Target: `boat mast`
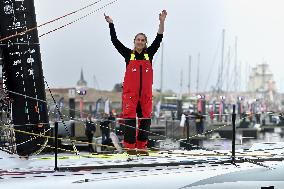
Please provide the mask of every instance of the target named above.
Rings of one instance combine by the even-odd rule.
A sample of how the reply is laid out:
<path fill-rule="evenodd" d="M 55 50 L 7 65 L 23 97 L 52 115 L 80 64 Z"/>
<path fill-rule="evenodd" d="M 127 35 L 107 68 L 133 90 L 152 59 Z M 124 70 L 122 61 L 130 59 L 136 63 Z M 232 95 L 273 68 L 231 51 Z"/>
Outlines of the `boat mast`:
<path fill-rule="evenodd" d="M 200 53 L 198 53 L 198 57 L 197 68 L 197 73 L 196 88 L 196 94 L 198 94 L 199 90 L 199 79 L 200 65 Z"/>
<path fill-rule="evenodd" d="M 189 95 L 191 91 L 190 92 L 191 82 L 191 57 L 189 54 L 189 63 L 188 67 L 189 65 L 188 69 L 189 67 L 188 78 L 188 95 Z"/>
<path fill-rule="evenodd" d="M 223 77 L 224 61 L 224 53 L 225 37 L 225 31 L 223 28 L 222 33 L 222 43 L 221 58 L 221 63 L 219 69 L 218 79 L 217 90 L 219 94 L 222 90 L 223 81 Z"/>
<path fill-rule="evenodd" d="M 238 39 L 236 35 L 235 40 L 235 57 L 234 68 L 235 72 L 234 83 L 234 91 L 237 92 L 237 85 L 238 81 L 237 83 L 238 77 L 238 73 L 237 75 L 238 71 L 237 73 L 238 68 L 237 70 L 238 55 L 237 52 L 238 54 L 237 43 Z"/>
<path fill-rule="evenodd" d="M 161 76 L 160 81 L 160 100 L 162 100 L 163 86 L 163 71 L 164 57 L 164 43 L 162 43 L 161 46 L 161 69 L 160 78 Z"/>

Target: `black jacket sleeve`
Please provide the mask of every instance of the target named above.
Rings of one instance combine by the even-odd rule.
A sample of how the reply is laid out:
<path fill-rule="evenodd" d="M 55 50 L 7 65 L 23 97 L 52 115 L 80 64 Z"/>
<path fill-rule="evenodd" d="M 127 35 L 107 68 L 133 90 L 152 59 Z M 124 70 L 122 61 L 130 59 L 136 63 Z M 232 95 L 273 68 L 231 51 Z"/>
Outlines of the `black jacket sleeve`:
<path fill-rule="evenodd" d="M 111 23 L 109 24 L 110 32 L 111 40 L 113 44 L 120 54 L 125 58 L 127 58 L 129 55 L 130 57 L 131 49 L 128 48 L 123 45 L 118 39 L 116 33 L 115 28 L 113 23 Z"/>
<path fill-rule="evenodd" d="M 160 43 L 161 43 L 163 38 L 163 34 L 157 34 L 156 38 L 155 39 L 152 43 L 147 49 L 147 51 L 150 57 L 153 57 L 159 48 L 160 47 Z"/>

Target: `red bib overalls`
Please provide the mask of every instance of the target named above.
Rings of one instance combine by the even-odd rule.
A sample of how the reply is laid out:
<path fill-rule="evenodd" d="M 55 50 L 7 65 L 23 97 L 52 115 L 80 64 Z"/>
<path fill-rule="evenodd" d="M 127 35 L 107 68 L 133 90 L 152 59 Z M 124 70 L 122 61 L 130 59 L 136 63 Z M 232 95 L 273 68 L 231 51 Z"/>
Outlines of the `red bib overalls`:
<path fill-rule="evenodd" d="M 127 119 L 136 119 L 136 111 L 138 103 L 140 103 L 142 115 L 142 119 L 143 118 L 151 118 L 152 110 L 152 93 L 153 75 L 153 71 L 151 62 L 147 53 L 144 54 L 144 60 L 136 60 L 134 52 L 131 55 L 130 61 L 126 69 L 123 85 L 122 104 L 123 117 Z M 126 126 L 124 138 L 124 144 L 126 148 L 135 148 L 135 133 Z M 138 133 L 138 139 L 136 142 L 136 147 L 140 148 L 144 148 L 147 142 L 148 136 L 148 133 L 144 132 L 140 134 L 141 135 L 147 135 L 145 138 L 145 136 L 139 137 Z M 142 125 L 146 124 L 148 129 L 152 121 L 148 120 L 143 121 L 143 119 L 141 121 Z M 135 126 L 135 122 L 129 125 Z"/>

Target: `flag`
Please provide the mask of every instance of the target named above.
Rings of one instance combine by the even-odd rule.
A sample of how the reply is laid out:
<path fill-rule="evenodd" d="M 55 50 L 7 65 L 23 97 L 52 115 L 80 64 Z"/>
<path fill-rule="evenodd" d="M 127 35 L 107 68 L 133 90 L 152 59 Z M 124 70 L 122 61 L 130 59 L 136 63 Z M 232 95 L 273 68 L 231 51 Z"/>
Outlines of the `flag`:
<path fill-rule="evenodd" d="M 223 101 L 220 101 L 219 108 L 219 121 L 222 121 L 223 107 Z"/>
<path fill-rule="evenodd" d="M 202 110 L 202 100 L 200 99 L 198 99 L 197 109 L 199 113 L 200 110 L 200 112 L 204 112 Z"/>
<path fill-rule="evenodd" d="M 110 102 L 108 98 L 105 102 L 104 112 L 105 114 L 109 114 L 110 112 Z"/>
<path fill-rule="evenodd" d="M 161 102 L 160 100 L 155 106 L 156 111 L 155 112 L 155 116 L 158 118 L 160 114 Z"/>
<path fill-rule="evenodd" d="M 96 116 L 99 112 L 101 107 L 102 99 L 103 98 L 99 98 L 96 102 L 96 107 L 95 114 Z"/>
<path fill-rule="evenodd" d="M 80 117 L 83 118 L 83 113 L 84 105 L 83 98 L 81 98 L 80 101 Z"/>

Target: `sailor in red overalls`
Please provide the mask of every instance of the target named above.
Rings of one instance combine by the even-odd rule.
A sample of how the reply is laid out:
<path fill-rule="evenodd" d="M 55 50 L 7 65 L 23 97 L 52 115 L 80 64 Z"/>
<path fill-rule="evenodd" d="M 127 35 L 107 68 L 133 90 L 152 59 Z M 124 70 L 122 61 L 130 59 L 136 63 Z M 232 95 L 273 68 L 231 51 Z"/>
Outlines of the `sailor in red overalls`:
<path fill-rule="evenodd" d="M 160 24 L 158 32 L 156 37 L 152 44 L 147 48 L 147 38 L 145 34 L 141 33 L 137 34 L 134 39 L 134 49 L 130 49 L 124 46 L 117 38 L 114 26 L 113 21 L 110 17 L 105 15 L 105 19 L 109 24 L 111 39 L 113 44 L 120 54 L 124 57 L 126 64 L 126 70 L 123 85 L 122 104 L 123 118 L 125 119 L 124 146 L 126 148 L 132 149 L 136 148 L 141 149 L 146 149 L 148 138 L 148 134 L 150 130 L 152 109 L 152 89 L 153 79 L 152 60 L 154 55 L 157 51 L 162 41 L 164 29 L 164 24 L 167 13 L 164 9 L 159 15 Z M 138 132 L 136 132 L 136 116 L 139 118 L 138 123 Z"/>

